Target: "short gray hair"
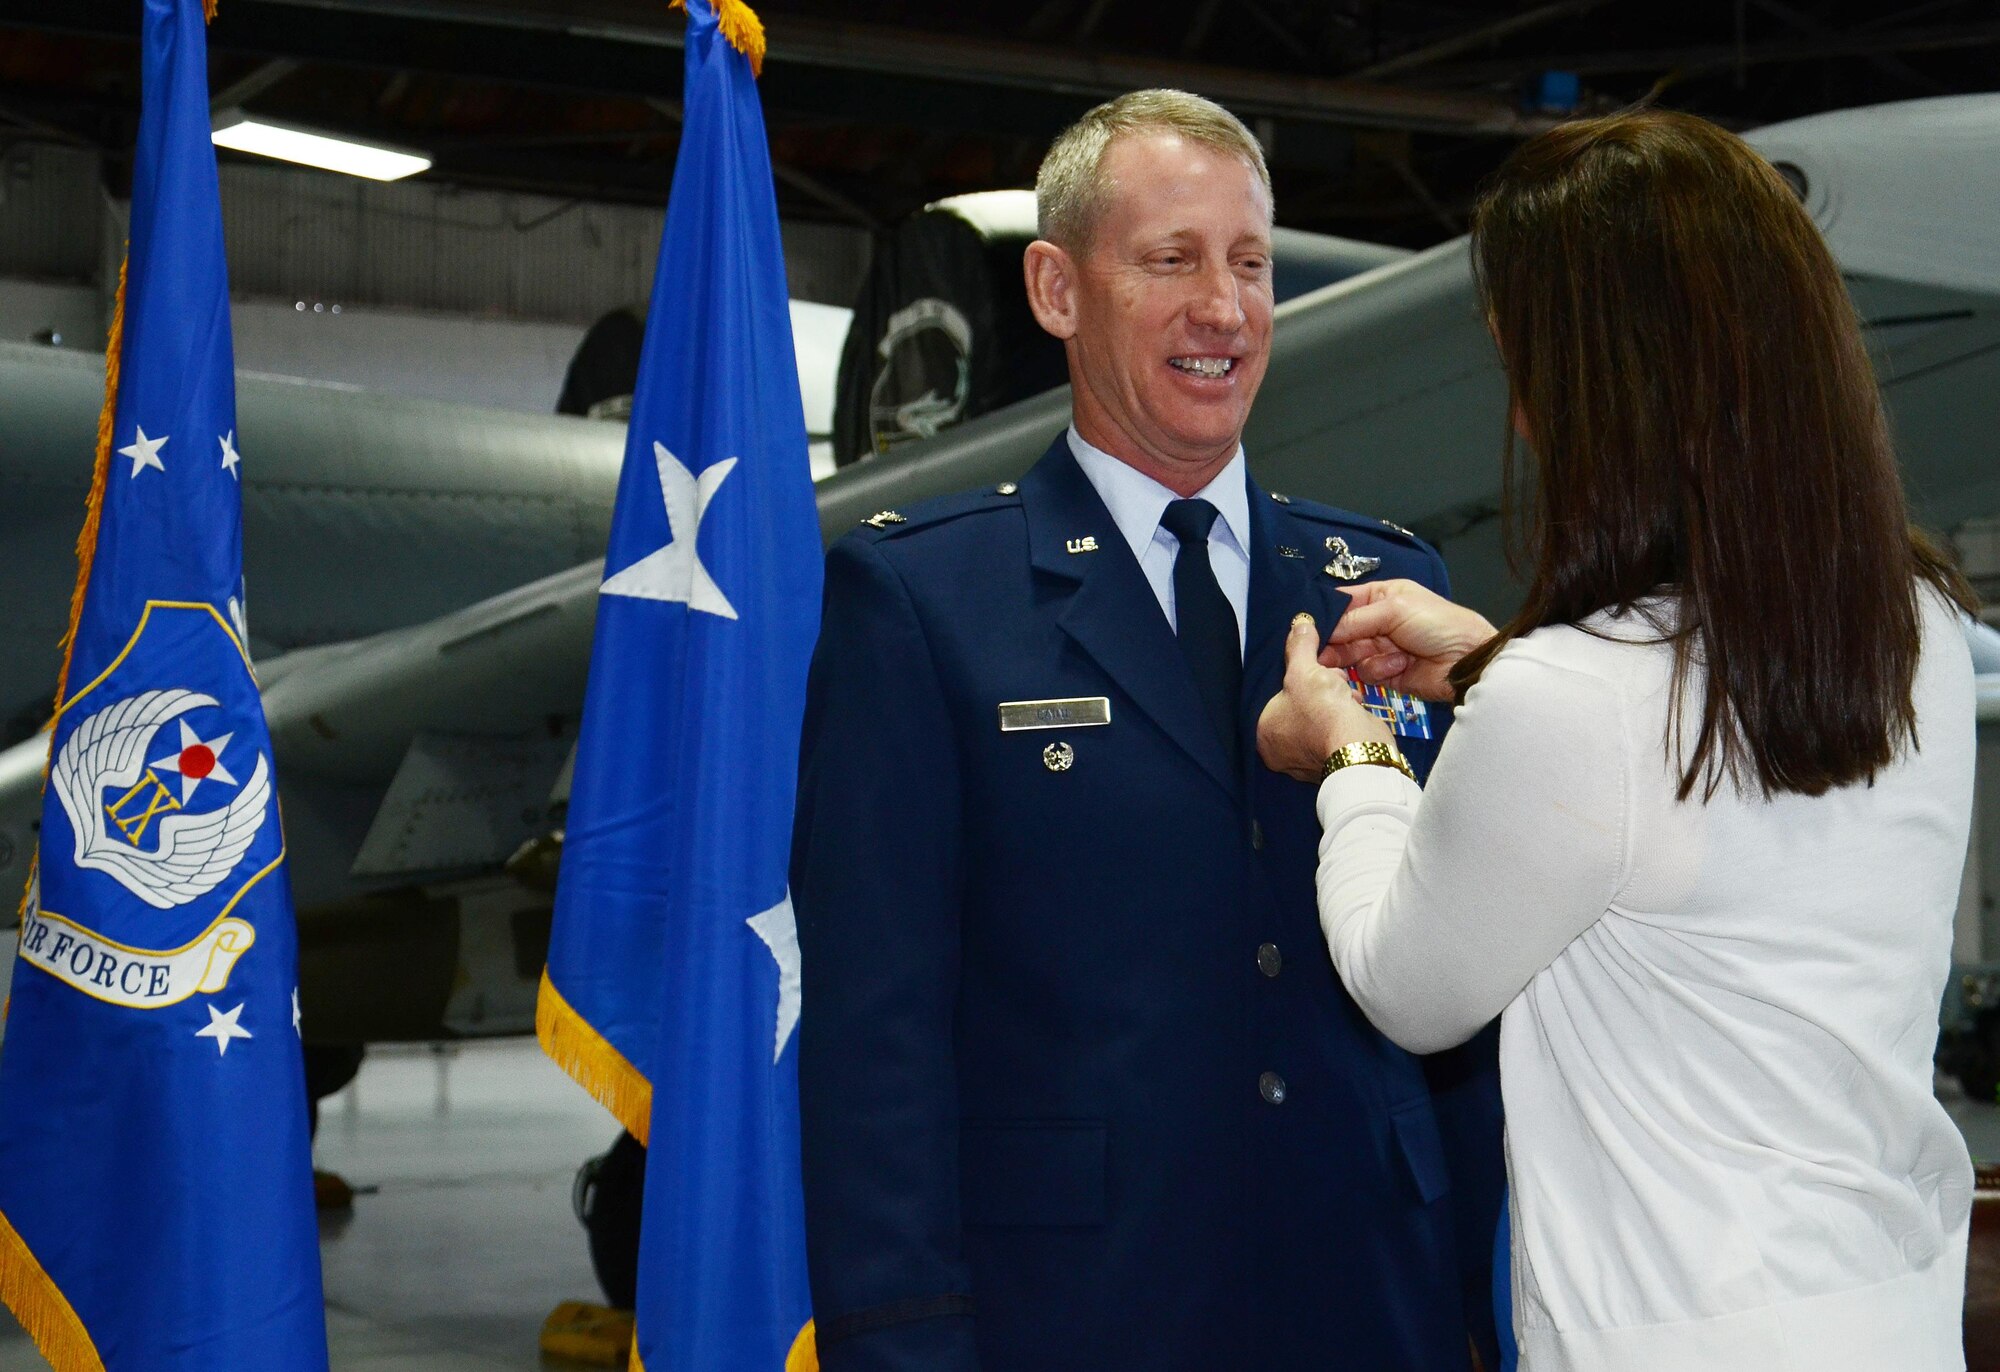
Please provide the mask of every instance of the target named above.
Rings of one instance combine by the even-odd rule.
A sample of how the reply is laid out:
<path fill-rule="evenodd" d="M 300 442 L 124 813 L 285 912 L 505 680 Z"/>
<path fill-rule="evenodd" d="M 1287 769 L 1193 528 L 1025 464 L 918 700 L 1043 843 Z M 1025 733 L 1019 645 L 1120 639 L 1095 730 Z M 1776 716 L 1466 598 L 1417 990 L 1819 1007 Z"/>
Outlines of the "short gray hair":
<path fill-rule="evenodd" d="M 1038 236 L 1072 251 L 1086 248 L 1113 189 L 1100 173 L 1104 155 L 1114 140 L 1125 134 L 1167 131 L 1243 160 L 1254 170 L 1269 196 L 1272 185 L 1261 147 L 1243 123 L 1223 107 L 1203 97 L 1179 90 L 1159 88 L 1133 91 L 1094 107 L 1056 137 L 1041 163 L 1036 180 Z"/>

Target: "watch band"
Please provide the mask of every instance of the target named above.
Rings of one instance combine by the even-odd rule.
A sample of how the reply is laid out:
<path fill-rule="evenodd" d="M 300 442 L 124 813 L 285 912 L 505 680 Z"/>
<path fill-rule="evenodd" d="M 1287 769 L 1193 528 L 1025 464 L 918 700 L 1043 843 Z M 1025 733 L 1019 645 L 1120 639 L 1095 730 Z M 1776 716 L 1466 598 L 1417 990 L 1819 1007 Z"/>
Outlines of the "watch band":
<path fill-rule="evenodd" d="M 1323 779 L 1343 768 L 1356 765 L 1380 765 L 1394 768 L 1414 782 L 1416 778 L 1407 761 L 1394 746 L 1374 741 L 1349 743 L 1337 749 L 1327 758 L 1322 775 Z"/>

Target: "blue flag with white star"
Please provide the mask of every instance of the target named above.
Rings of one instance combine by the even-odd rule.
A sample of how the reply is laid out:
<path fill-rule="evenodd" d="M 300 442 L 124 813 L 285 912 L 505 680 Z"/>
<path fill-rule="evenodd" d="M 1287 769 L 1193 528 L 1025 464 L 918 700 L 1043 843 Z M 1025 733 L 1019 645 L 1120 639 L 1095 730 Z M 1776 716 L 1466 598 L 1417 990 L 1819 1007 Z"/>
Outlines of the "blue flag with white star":
<path fill-rule="evenodd" d="M 637 1312 L 638 1357 L 650 1367 L 778 1372 L 811 1364 L 799 1172 L 795 1030 L 800 1013 L 799 953 L 786 879 L 806 676 L 818 624 L 822 562 L 769 156 L 750 53 L 761 53 L 761 27 L 740 0 L 688 0 L 684 118 L 600 595 L 538 1030 L 548 1051 L 648 1145 Z"/>
<path fill-rule="evenodd" d="M 267 728 L 245 648 L 232 347 L 201 0 L 144 0 L 143 105 L 136 155 L 119 367 L 94 545 L 52 733 L 36 878 L 25 908 L 0 1057 L 0 1293 L 56 1368 L 118 1372 L 321 1371 L 327 1358 L 296 993 L 296 941 Z"/>

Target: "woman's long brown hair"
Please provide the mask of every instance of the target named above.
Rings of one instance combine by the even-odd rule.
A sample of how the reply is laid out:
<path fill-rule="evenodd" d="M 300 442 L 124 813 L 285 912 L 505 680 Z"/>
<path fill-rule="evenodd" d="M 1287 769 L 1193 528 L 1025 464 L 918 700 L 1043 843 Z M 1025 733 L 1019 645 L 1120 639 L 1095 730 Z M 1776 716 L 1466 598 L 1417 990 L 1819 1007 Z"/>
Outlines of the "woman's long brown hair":
<path fill-rule="evenodd" d="M 1494 640 L 1459 662 L 1452 679 L 1461 696 L 1511 637 L 1668 593 L 1676 605 L 1656 623 L 1673 647 L 1676 702 L 1697 669 L 1702 683 L 1700 720 L 1690 736 L 1677 705 L 1668 729 L 1683 800 L 1723 785 L 1814 795 L 1873 776 L 1916 739 L 1912 687 L 1920 650 L 1919 585 L 1929 583 L 1969 610 L 1975 602 L 1962 577 L 1910 523 L 1877 388 L 1852 304 L 1823 238 L 1780 175 L 1738 137 L 1693 116 L 1651 109 L 1564 124 L 1523 144 L 1494 177 L 1475 215 L 1472 253 L 1479 290 L 1508 374 L 1511 408 L 1504 487 L 1514 548 L 1533 569 L 1525 604 Z M 1514 428 L 1528 434 L 1535 467 L 1526 490 Z"/>

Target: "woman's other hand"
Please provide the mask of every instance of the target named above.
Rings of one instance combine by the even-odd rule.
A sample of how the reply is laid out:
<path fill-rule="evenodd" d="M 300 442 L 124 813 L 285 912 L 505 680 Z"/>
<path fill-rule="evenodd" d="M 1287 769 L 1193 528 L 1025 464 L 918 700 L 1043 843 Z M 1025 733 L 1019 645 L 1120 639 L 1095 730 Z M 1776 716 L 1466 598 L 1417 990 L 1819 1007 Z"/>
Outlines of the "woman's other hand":
<path fill-rule="evenodd" d="M 1481 616 L 1410 580 L 1393 579 L 1356 585 L 1346 591 L 1352 600 L 1319 657 L 1326 667 L 1350 669 L 1365 683 L 1386 686 L 1429 701 L 1449 701 L 1453 694 L 1447 675 L 1459 659 L 1491 638 L 1497 631 Z"/>
<path fill-rule="evenodd" d="M 1302 781 L 1319 782 L 1328 758 L 1335 750 L 1353 742 L 1395 743 L 1388 725 L 1361 705 L 1344 670 L 1323 666 L 1318 659 L 1319 633 L 1310 614 L 1295 616 L 1286 643 L 1286 669 L 1282 691 L 1268 703 L 1258 721 L 1258 753 L 1269 768 Z"/>

